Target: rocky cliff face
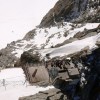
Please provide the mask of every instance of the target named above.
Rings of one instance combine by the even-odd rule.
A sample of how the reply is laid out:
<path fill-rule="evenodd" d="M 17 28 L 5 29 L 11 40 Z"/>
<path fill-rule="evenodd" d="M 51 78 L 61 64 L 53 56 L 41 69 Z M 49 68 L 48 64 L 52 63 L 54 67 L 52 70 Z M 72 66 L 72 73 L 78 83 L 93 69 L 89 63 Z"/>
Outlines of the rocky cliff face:
<path fill-rule="evenodd" d="M 7 47 L 1 50 L 0 53 L 0 59 L 1 59 L 0 63 L 0 67 L 4 66 L 7 67 L 13 66 L 13 65 L 16 61 L 21 55 L 24 51 L 33 51 L 37 49 L 41 49 L 50 48 L 50 49 L 55 47 L 57 48 L 66 44 L 71 43 L 78 40 L 87 38 L 88 37 L 96 35 L 100 33 L 100 27 L 96 27 L 99 25 L 95 25 L 89 24 L 89 25 L 82 23 L 85 22 L 100 22 L 100 9 L 99 4 L 100 6 L 100 1 L 98 0 L 59 0 L 55 5 L 44 17 L 39 26 L 41 27 L 41 28 L 38 27 L 28 32 L 22 40 L 14 41 L 7 45 Z M 69 23 L 65 21 L 75 22 L 73 23 Z M 50 26 L 52 25 L 56 25 L 52 27 L 47 27 Z M 47 28 L 44 28 L 42 27 L 46 27 Z M 92 28 L 89 28 L 90 27 Z"/>
<path fill-rule="evenodd" d="M 12 46 L 12 42 L 9 46 L 8 44 L 7 47 L 3 49 L 0 50 L 0 67 L 3 68 L 7 68 L 14 67 L 14 63 L 16 62 L 18 58 L 14 55 L 11 53 L 14 49 L 13 44 Z"/>
<path fill-rule="evenodd" d="M 41 22 L 40 27 L 44 26 L 42 27 L 47 26 L 48 26 L 52 24 L 55 24 L 56 20 L 57 22 L 61 20 L 62 20 L 63 17 L 67 15 L 70 11 L 71 9 L 72 11 L 73 4 L 73 0 L 59 0 L 54 7 L 54 8 L 51 9 L 44 17 Z"/>
<path fill-rule="evenodd" d="M 18 66 L 22 66 L 27 63 L 32 64 L 30 63 L 39 62 L 42 60 L 48 60 L 44 57 L 48 56 L 48 58 L 56 60 L 55 59 L 55 58 L 59 59 L 66 58 L 73 58 L 70 60 L 72 60 L 71 64 L 73 64 L 75 68 L 74 71 L 76 68 L 76 64 L 79 71 L 80 70 L 78 74 L 78 80 L 79 84 L 73 84 L 76 82 L 71 80 L 72 82 L 69 87 L 64 80 L 64 82 L 61 82 L 60 89 L 65 89 L 65 84 L 66 86 L 66 90 L 68 90 L 63 92 L 68 93 L 69 93 L 69 99 L 67 100 L 74 100 L 78 97 L 78 100 L 99 100 L 100 94 L 100 64 L 100 0 L 59 0 L 51 10 L 46 14 L 38 27 L 27 33 L 23 39 L 22 40 L 14 41 L 7 45 L 7 47 L 1 50 L 0 51 L 0 67 L 5 68 L 10 67 L 14 67 L 14 63 L 18 68 Z M 56 93 L 58 96 L 59 94 L 58 98 L 60 100 L 67 99 L 66 95 L 64 95 L 61 91 L 58 93 L 59 92 L 54 92 L 53 96 L 48 94 L 49 95 L 45 96 L 46 98 L 50 100 L 55 100 L 53 99 Z M 66 76 L 63 71 L 67 72 L 66 67 L 61 66 L 60 69 L 61 75 L 63 75 L 65 80 Z M 30 96 L 35 100 L 36 99 L 41 100 L 43 94 L 38 97 L 34 99 L 34 96 Z M 27 99 L 23 98 L 19 100 L 30 100 L 29 96 Z M 87 54 L 87 50 L 84 51 L 83 49 L 88 49 L 89 51 Z M 69 68 L 71 69 L 72 66 L 70 64 Z M 81 87 L 81 82 L 83 85 L 82 89 Z M 57 82 L 58 86 L 59 85 L 58 83 L 59 79 Z M 91 89 L 93 89 L 92 93 Z M 86 91 L 88 90 L 89 92 Z"/>
<path fill-rule="evenodd" d="M 88 50 L 88 48 L 84 48 L 83 50 L 72 55 L 70 55 L 71 59 L 65 59 L 67 58 L 61 60 L 61 57 L 60 60 L 56 59 L 52 59 L 52 64 L 54 64 L 56 69 L 53 71 L 58 70 L 59 70 L 58 73 L 59 73 L 57 77 L 56 79 L 55 77 L 53 84 L 57 89 L 53 88 L 52 90 L 49 90 L 41 92 L 41 91 L 38 93 L 34 95 L 23 97 L 18 99 L 21 100 L 31 100 L 29 99 L 36 100 L 43 100 L 41 99 L 48 100 L 56 100 L 54 99 L 63 100 L 95 100 L 99 100 L 100 90 L 100 71 L 100 47 L 94 50 Z M 78 68 L 79 73 L 77 74 L 76 68 Z M 70 72 L 68 75 L 67 72 L 70 68 Z M 68 61 L 64 63 L 64 60 Z M 60 66 L 59 64 L 60 62 Z M 63 63 L 63 67 L 62 65 Z M 69 78 L 68 76 L 69 74 Z M 58 67 L 60 68 L 57 68 Z M 73 76 L 75 77 L 72 77 Z M 64 81 L 65 80 L 67 81 Z"/>
<path fill-rule="evenodd" d="M 92 9 L 92 10 L 95 11 L 93 10 L 98 8 L 99 10 L 98 6 L 100 6 L 100 1 L 98 0 L 59 0 L 55 5 L 43 18 L 40 24 L 40 27 L 47 27 L 51 25 L 54 25 L 59 22 L 66 21 L 72 21 L 74 18 L 74 20 L 80 16 L 83 17 L 81 16 L 87 17 L 88 14 L 86 13 L 90 13 L 91 11 L 88 11 Z M 96 22 L 93 20 L 89 21 L 91 22 Z M 94 13 L 93 11 L 92 14 L 93 12 L 93 16 L 95 14 Z M 97 13 L 96 13 L 97 15 L 94 16 L 99 16 L 98 15 Z M 90 20 L 89 18 L 88 20 Z M 99 19 L 100 21 L 100 18 Z"/>

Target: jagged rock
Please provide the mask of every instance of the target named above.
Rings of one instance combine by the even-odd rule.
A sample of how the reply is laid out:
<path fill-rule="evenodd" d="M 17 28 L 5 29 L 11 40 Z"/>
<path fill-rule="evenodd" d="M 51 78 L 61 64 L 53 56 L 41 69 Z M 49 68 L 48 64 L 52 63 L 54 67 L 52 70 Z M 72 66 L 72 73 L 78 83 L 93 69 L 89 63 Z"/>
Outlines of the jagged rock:
<path fill-rule="evenodd" d="M 28 41 L 29 40 L 34 38 L 34 37 L 36 33 L 34 28 L 33 30 L 28 32 L 24 37 L 23 39 Z"/>
<path fill-rule="evenodd" d="M 74 38 L 68 38 L 70 39 L 66 40 L 62 43 L 55 45 L 55 47 L 59 47 L 69 43 L 71 43 L 78 40 L 79 39 L 72 37 Z"/>
<path fill-rule="evenodd" d="M 75 84 L 73 85 L 75 88 L 74 96 L 73 97 L 73 92 L 71 92 L 71 90 L 70 85 L 66 84 L 68 85 L 64 85 L 64 87 L 65 88 L 61 87 L 59 88 L 61 89 L 63 88 L 63 89 L 67 90 L 67 86 L 68 87 L 70 88 L 70 92 L 72 96 L 71 96 L 69 100 L 73 99 L 72 98 L 74 99 L 77 95 L 80 99 L 78 100 L 97 100 L 95 99 L 99 98 L 100 92 L 99 94 L 100 85 L 98 85 L 100 81 L 99 76 L 100 78 L 100 61 L 99 63 L 100 59 L 100 48 L 96 48 L 98 49 L 93 50 L 88 54 L 89 53 L 82 54 L 82 52 L 80 52 L 80 56 L 78 52 L 77 54 L 72 56 L 72 62 L 77 65 L 78 63 L 78 66 L 77 66 L 79 70 L 80 74 L 80 79 L 79 77 L 80 81 L 79 82 L 81 83 L 76 85 Z M 87 51 L 88 49 L 88 47 L 85 48 L 80 51 Z M 60 83 L 58 80 L 56 84 L 59 84 Z M 60 86 L 63 86 L 63 83 L 61 83 Z M 78 91 L 77 89 L 77 85 L 78 85 Z M 73 79 L 73 83 L 75 82 Z M 67 95 L 69 92 L 67 93 L 66 91 Z M 97 89 L 98 87 L 99 89 Z M 76 57 L 77 56 L 79 57 Z"/>
<path fill-rule="evenodd" d="M 82 15 L 79 16 L 77 19 L 74 19 L 72 22 L 74 22 L 74 23 L 87 23 L 88 22 L 88 23 L 99 23 L 100 22 L 100 7 L 99 6 L 100 6 L 100 1 L 99 1 L 99 6 L 96 6 L 97 8 L 94 9 L 94 8 L 91 9 L 90 7 L 88 10 L 83 13 Z M 91 11 L 92 11 L 92 14 Z M 95 3 L 95 1 L 94 2 Z M 93 11 L 92 10 L 93 10 Z"/>
<path fill-rule="evenodd" d="M 61 90 L 57 89 L 53 88 L 55 89 L 45 90 L 47 91 L 41 91 L 38 93 L 34 95 L 24 97 L 20 97 L 19 100 L 67 100 L 67 96 L 62 93 Z"/>
<path fill-rule="evenodd" d="M 59 0 L 55 5 L 43 18 L 39 26 L 40 27 L 46 27 L 57 24 L 58 22 L 58 24 L 63 22 L 64 21 L 71 21 L 75 23 L 91 22 L 98 22 L 99 24 L 100 20 L 100 1 L 83 0 L 82 0 Z M 91 9 L 92 7 L 94 12 L 92 13 L 91 14 L 92 9 Z"/>
<path fill-rule="evenodd" d="M 5 48 L 7 49 L 1 49 L 0 54 L 0 67 L 5 68 L 15 67 L 14 66 L 14 65 L 17 59 L 17 57 L 16 57 L 12 54 L 11 53 L 11 49 L 8 47 Z"/>
<path fill-rule="evenodd" d="M 78 17 L 82 11 L 86 10 L 86 8 L 88 0 L 59 0 L 55 5 L 43 18 L 40 24 L 40 27 L 46 27 L 51 25 L 55 25 L 53 24 L 64 21 L 68 21 L 74 19 Z"/>
<path fill-rule="evenodd" d="M 96 42 L 96 45 L 100 47 L 100 37 L 99 37 Z"/>
<path fill-rule="evenodd" d="M 92 29 L 87 29 L 85 28 L 83 32 L 79 32 L 74 35 L 74 38 L 81 39 L 82 39 L 93 36 L 98 34 L 100 29 L 100 25 L 97 26 L 99 27 Z"/>
<path fill-rule="evenodd" d="M 59 0 L 54 7 L 54 8 L 51 9 L 46 15 L 46 17 L 45 15 L 41 22 L 40 27 L 42 27 L 47 26 L 45 27 L 55 24 L 55 21 L 59 22 L 61 19 L 61 17 L 63 17 L 67 15 L 70 11 L 72 8 L 73 4 L 73 0 L 68 1 L 70 0 Z"/>
<path fill-rule="evenodd" d="M 40 57 L 38 53 L 37 52 L 34 54 L 30 53 L 32 52 L 26 51 L 25 52 L 24 51 L 22 55 L 21 53 L 21 56 L 19 60 L 17 60 L 17 63 L 16 61 L 15 66 L 23 66 L 27 64 L 31 64 L 40 63 Z"/>

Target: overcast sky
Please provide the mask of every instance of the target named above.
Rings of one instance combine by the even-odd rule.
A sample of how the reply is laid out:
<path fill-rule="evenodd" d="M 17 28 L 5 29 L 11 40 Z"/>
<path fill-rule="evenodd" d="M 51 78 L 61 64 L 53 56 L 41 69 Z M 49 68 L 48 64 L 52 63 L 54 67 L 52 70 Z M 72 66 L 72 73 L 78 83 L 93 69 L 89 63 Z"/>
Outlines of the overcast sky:
<path fill-rule="evenodd" d="M 23 37 L 28 31 L 32 30 L 35 26 L 39 24 L 44 15 L 51 9 L 58 0 L 0 0 L 0 48 L 5 47 L 7 43 L 10 43 L 11 41 L 19 39 Z"/>

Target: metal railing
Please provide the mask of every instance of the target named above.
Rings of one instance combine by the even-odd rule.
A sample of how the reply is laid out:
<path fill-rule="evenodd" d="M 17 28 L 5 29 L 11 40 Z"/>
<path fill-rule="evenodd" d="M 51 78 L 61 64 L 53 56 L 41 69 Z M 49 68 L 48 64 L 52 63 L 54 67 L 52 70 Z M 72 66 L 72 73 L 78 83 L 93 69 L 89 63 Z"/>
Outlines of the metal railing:
<path fill-rule="evenodd" d="M 16 76 L 18 77 L 13 77 L 4 79 L 0 79 L 0 88 L 4 87 L 6 91 L 7 87 L 11 86 L 12 87 L 21 86 L 25 86 L 25 87 L 29 86 L 29 84 L 26 79 L 20 80 L 14 80 L 12 79 L 19 78 L 22 76 Z M 24 78 L 24 77 L 23 76 L 23 78 Z"/>

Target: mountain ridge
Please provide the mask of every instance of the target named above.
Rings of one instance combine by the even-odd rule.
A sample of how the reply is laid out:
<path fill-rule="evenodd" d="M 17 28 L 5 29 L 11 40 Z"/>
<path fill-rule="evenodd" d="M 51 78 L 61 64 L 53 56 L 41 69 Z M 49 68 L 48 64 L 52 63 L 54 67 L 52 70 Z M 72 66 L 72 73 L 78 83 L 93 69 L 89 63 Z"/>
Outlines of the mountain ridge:
<path fill-rule="evenodd" d="M 36 50 L 44 49 L 45 48 L 50 49 L 48 48 L 53 48 L 53 49 L 73 42 L 83 38 L 83 39 L 94 35 L 99 34 L 100 30 L 99 24 L 100 15 L 99 11 L 100 11 L 99 3 L 100 4 L 99 0 L 89 2 L 91 1 L 85 0 L 82 1 L 78 0 L 59 0 L 55 5 L 44 17 L 41 22 L 39 26 L 38 26 L 34 29 L 30 31 L 26 34 L 22 40 L 20 40 L 14 41 L 9 44 L 8 44 L 6 48 L 0 50 L 0 55 L 1 53 L 0 60 L 1 58 L 0 66 L 7 67 L 14 67 L 14 63 L 20 58 L 21 54 L 25 51 L 32 51 L 32 52 Z M 81 14 L 78 18 L 73 17 L 73 21 L 72 19 L 70 20 L 74 23 L 66 22 L 66 20 L 62 18 L 62 13 L 63 15 L 67 13 L 68 13 L 67 11 L 69 10 L 69 15 L 72 16 L 72 8 L 74 10 L 73 13 L 77 12 L 79 8 L 77 5 L 81 4 L 79 3 L 84 4 L 84 7 L 81 8 L 84 9 L 84 10 L 80 10 L 80 12 L 83 12 L 86 8 L 86 11 L 83 13 L 90 12 L 87 16 L 87 14 Z M 58 20 L 57 18 L 54 18 L 53 21 L 55 22 L 54 25 L 52 23 L 48 23 L 46 22 L 45 18 L 47 15 L 49 18 L 48 14 L 51 13 L 51 15 L 55 15 L 54 14 L 51 10 L 57 9 L 55 10 L 58 15 L 60 19 L 59 20 L 58 22 L 55 20 Z M 73 7 L 69 9 L 68 9 L 65 8 L 73 2 L 74 1 L 77 3 L 73 4 L 72 3 Z M 94 20 L 96 23 L 85 24 L 90 20 L 90 22 Z M 47 24 L 47 26 L 43 25 L 42 26 L 42 22 Z M 63 9 L 66 13 L 63 13 L 62 10 Z M 9 60 L 9 56 L 11 56 L 10 58 Z M 90 26 L 91 28 L 87 27 Z M 63 4 L 65 6 L 62 6 Z M 93 14 L 94 16 L 94 17 L 92 16 Z M 86 19 L 83 18 L 86 17 Z M 98 22 L 98 24 L 96 24 L 97 22 Z M 81 18 L 79 18 L 80 17 L 81 15 Z M 88 35 L 86 34 L 89 33 Z M 84 34 L 83 36 L 81 35 Z M 61 6 L 59 6 L 60 4 Z M 98 16 L 98 20 L 97 19 Z M 75 35 L 76 33 L 76 37 Z M 87 2 L 89 3 L 86 3 Z M 76 10 L 75 8 L 76 7 Z M 75 18 L 75 21 L 74 19 Z M 7 60 L 4 60 L 5 59 Z"/>
<path fill-rule="evenodd" d="M 49 78 L 53 79 L 54 77 L 53 84 L 56 88 L 57 88 L 61 90 L 61 92 L 56 92 L 52 92 L 53 95 L 49 95 L 50 91 L 47 96 L 44 96 L 48 99 L 53 100 L 55 94 L 58 94 L 58 99 L 65 98 L 65 99 L 74 100 L 97 100 L 100 96 L 100 91 L 98 91 L 96 91 L 98 87 L 100 89 L 100 57 L 100 5 L 100 1 L 98 0 L 59 0 L 55 5 L 44 17 L 41 22 L 39 26 L 38 26 L 34 29 L 30 31 L 25 35 L 23 39 L 11 42 L 10 44 L 7 44 L 7 47 L 0 50 L 0 68 L 18 67 L 22 67 L 25 73 L 25 67 L 30 68 L 30 64 L 33 68 L 35 63 L 39 65 L 39 64 L 43 63 L 47 64 L 50 60 L 51 67 L 54 66 L 53 68 L 58 68 L 57 70 L 57 74 L 60 74 L 55 77 L 55 74 L 53 77 L 52 72 L 48 73 L 51 74 Z M 41 96 L 40 94 L 40 98 L 36 98 L 37 93 L 36 95 L 23 98 L 19 99 L 20 100 L 28 100 L 31 98 L 35 100 L 36 99 L 41 100 Z M 63 95 L 62 91 L 68 95 Z M 52 68 L 45 70 L 51 71 Z M 37 69 L 36 68 L 35 74 L 33 73 L 35 76 L 37 71 Z M 67 73 L 69 77 L 67 81 Z M 42 85 L 44 84 L 40 82 L 41 86 Z M 74 77 L 78 76 L 77 79 Z M 45 64 L 46 68 L 48 67 Z M 28 77 L 26 74 L 26 78 Z M 91 89 L 93 90 L 91 93 Z M 68 61 L 66 62 L 63 61 Z M 60 77 L 58 76 L 61 75 Z"/>
<path fill-rule="evenodd" d="M 87 14 L 90 13 L 89 9 L 93 9 L 91 10 L 95 11 L 95 9 L 99 9 L 100 3 L 100 1 L 98 0 L 93 1 L 95 0 L 69 0 L 71 1 L 67 0 L 59 0 L 55 5 L 43 18 L 39 26 L 40 27 L 47 27 L 51 25 L 51 26 L 54 25 L 59 22 L 67 21 L 74 22 L 75 20 L 76 19 L 80 17 L 85 16 L 85 17 L 89 15 Z M 86 21 L 88 22 L 92 22 L 92 20 L 90 21 L 88 21 L 90 19 L 86 18 L 89 19 Z M 94 14 L 92 11 L 93 14 L 91 14 L 92 17 Z M 99 16 L 99 20 L 100 22 L 100 18 Z M 74 21 L 71 20 L 75 19 L 74 20 Z M 82 21 L 81 22 L 82 24 Z"/>

